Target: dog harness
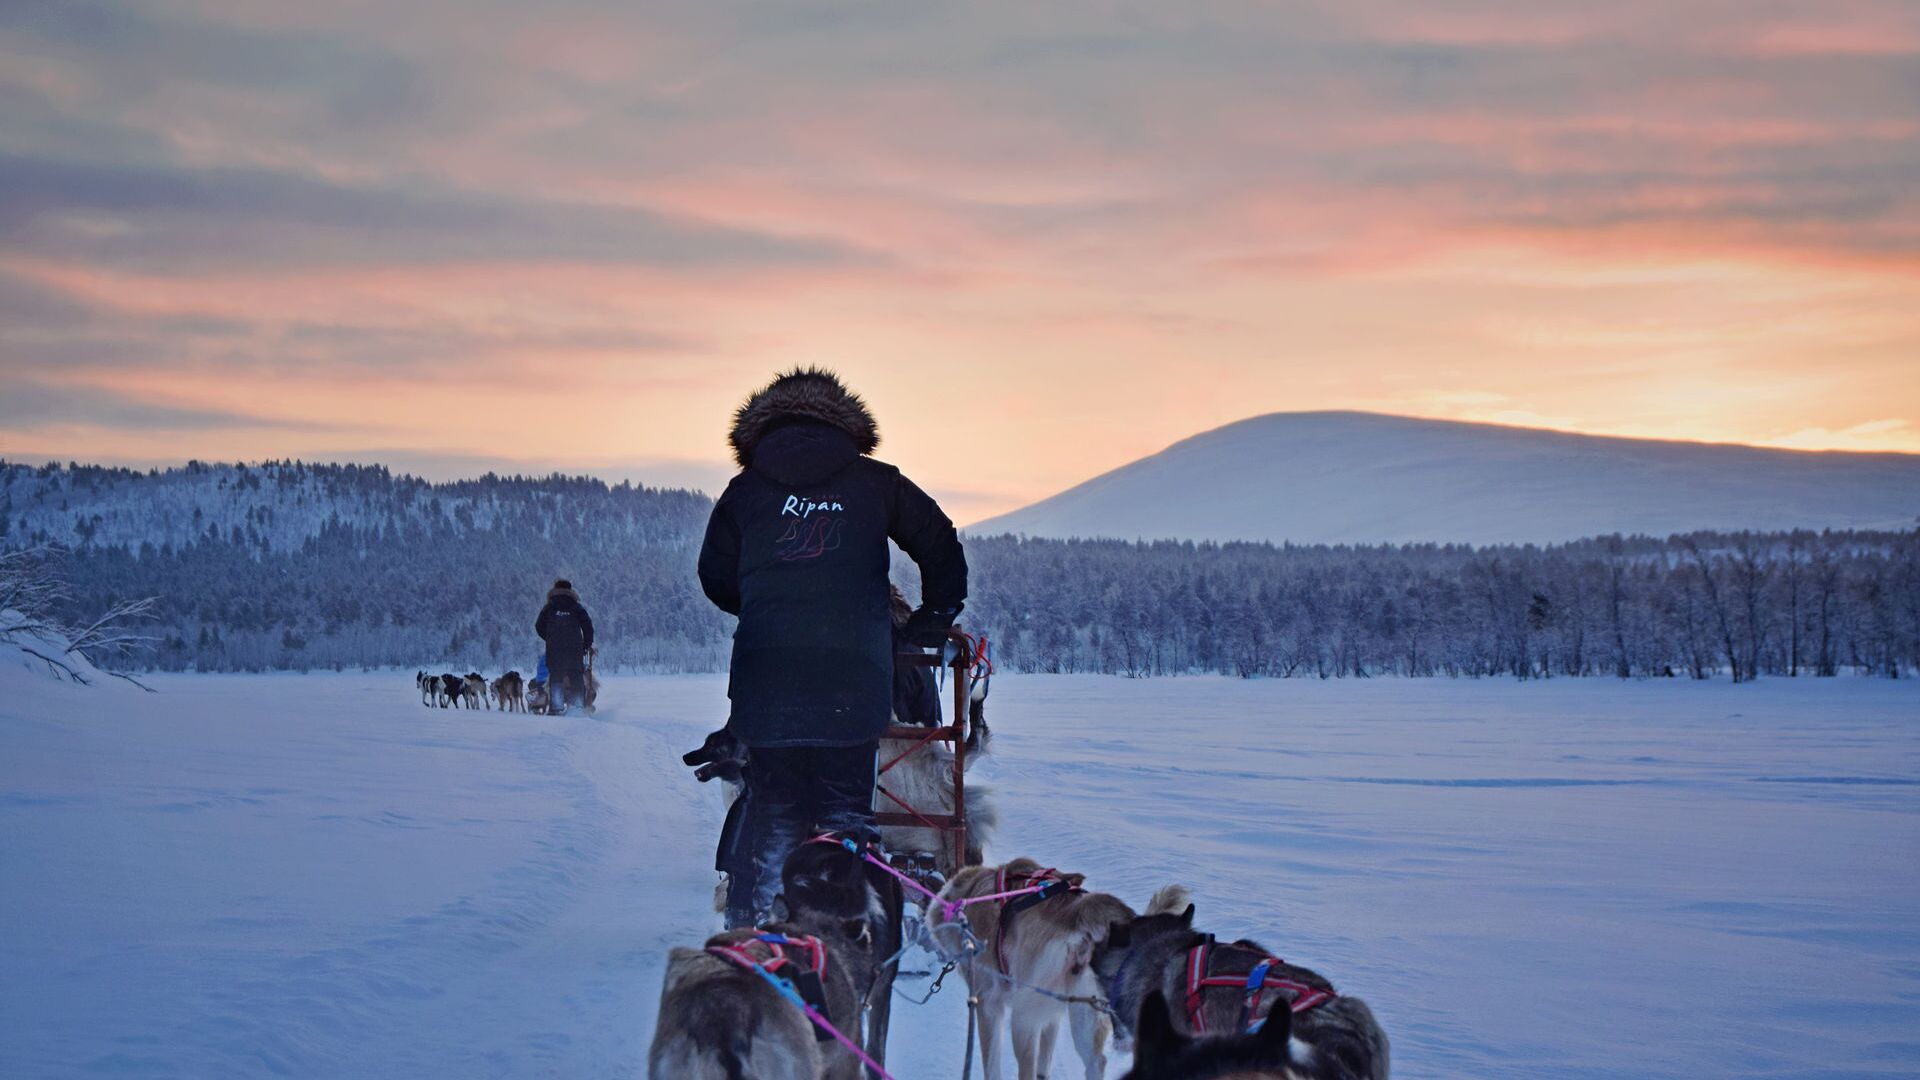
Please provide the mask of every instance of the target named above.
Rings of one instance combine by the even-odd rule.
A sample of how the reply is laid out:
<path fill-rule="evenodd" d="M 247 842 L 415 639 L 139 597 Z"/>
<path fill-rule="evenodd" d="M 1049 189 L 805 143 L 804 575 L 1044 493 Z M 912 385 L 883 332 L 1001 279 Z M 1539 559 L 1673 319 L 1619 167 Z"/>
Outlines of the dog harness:
<path fill-rule="evenodd" d="M 1077 885 L 1073 885 L 1052 867 L 1021 877 L 1018 884 L 1010 883 L 1005 866 L 996 871 L 996 895 L 1017 894 L 1001 901 L 1001 911 L 995 933 L 995 952 L 996 964 L 1002 976 L 1010 976 L 1004 945 L 1006 933 L 1018 914 L 1063 893 L 1080 893 L 1085 891 Z"/>
<path fill-rule="evenodd" d="M 707 951 L 756 972 L 771 983 L 786 996 L 821 1016 L 827 1012 L 823 980 L 827 964 L 827 950 L 819 938 L 809 935 L 792 936 L 770 931 L 758 931 L 754 938 L 737 944 L 710 946 Z M 815 1040 L 824 1042 L 833 1036 L 816 1026 Z"/>
<path fill-rule="evenodd" d="M 1208 989 L 1230 987 L 1242 992 L 1240 1027 L 1249 1032 L 1257 1031 L 1265 1021 L 1257 1013 L 1265 992 L 1270 989 L 1286 992 L 1290 1012 L 1294 1014 L 1305 1012 L 1337 997 L 1331 988 L 1318 987 L 1276 975 L 1273 969 L 1286 963 L 1278 957 L 1265 954 L 1246 975 L 1208 975 L 1208 965 L 1216 942 L 1210 935 L 1189 951 L 1187 961 L 1187 1011 L 1192 1030 L 1196 1035 L 1207 1032 L 1204 1015 L 1205 995 Z M 1260 955 L 1252 942 L 1241 941 L 1227 947 Z"/>
<path fill-rule="evenodd" d="M 866 1066 L 866 1072 L 882 1080 L 895 1079 L 851 1038 L 837 1029 L 827 1020 L 821 976 L 825 970 L 827 954 L 823 944 L 813 936 L 790 936 L 768 931 L 759 931 L 752 940 L 735 945 L 711 946 L 706 951 L 742 966 L 769 984 L 783 997 L 799 1008 L 814 1027 L 817 1042 L 837 1041 Z M 799 970 L 793 957 L 786 953 L 787 946 L 805 950 L 812 966 Z M 765 959 L 758 958 L 749 950 L 757 943 L 767 955 Z"/>

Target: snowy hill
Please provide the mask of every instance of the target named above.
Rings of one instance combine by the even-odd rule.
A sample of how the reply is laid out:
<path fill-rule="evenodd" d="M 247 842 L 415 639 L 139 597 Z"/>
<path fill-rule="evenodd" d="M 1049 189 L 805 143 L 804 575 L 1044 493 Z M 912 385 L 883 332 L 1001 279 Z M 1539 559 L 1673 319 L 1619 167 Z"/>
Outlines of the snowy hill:
<path fill-rule="evenodd" d="M 1010 532 L 1033 536 L 1339 543 L 1459 542 L 1480 544 L 1556 542 L 1612 533 L 1661 535 L 1701 529 L 1905 528 L 1920 515 L 1920 455 L 1799 452 L 1742 446 L 1599 437 L 1551 431 L 1348 412 L 1305 412 L 1262 415 L 1206 432 L 1023 509 L 974 524 L 966 530 L 976 536 Z"/>

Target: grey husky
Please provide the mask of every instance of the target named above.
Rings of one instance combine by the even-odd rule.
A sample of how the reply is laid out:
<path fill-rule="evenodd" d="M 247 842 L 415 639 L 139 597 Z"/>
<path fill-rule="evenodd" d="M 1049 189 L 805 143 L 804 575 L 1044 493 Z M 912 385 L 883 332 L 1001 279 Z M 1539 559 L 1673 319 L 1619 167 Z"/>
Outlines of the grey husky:
<path fill-rule="evenodd" d="M 851 974 L 862 1018 L 858 1031 L 847 1030 L 875 1062 L 884 1066 L 897 964 L 893 962 L 904 941 L 904 898 L 899 879 L 864 860 L 867 852 L 884 861 L 884 856 L 868 836 L 846 839 L 825 836 L 803 844 L 784 863 L 782 874 L 782 899 L 789 911 L 810 921 L 839 920 L 845 925 L 861 924 L 856 936 L 863 949 L 866 963 Z"/>
<path fill-rule="evenodd" d="M 1048 1074 L 1061 1027 L 1068 1028 L 1089 1080 L 1099 1080 L 1106 1075 L 1106 1047 L 1113 1028 L 1097 1004 L 1099 988 L 1090 968 L 1090 960 L 1112 926 L 1132 919 L 1133 911 L 1115 896 L 1083 890 L 1084 875 L 1047 870 L 1031 859 L 1017 859 L 1000 867 L 967 867 L 955 874 L 939 895 L 948 903 L 970 900 L 961 916 L 982 950 L 964 970 L 971 993 L 979 999 L 979 1042 L 985 1080 L 999 1080 L 1008 1075 L 1000 1049 L 1000 1031 L 1009 1031 L 1019 1080 L 1035 1080 Z M 945 940 L 943 907 L 937 902 L 929 904 L 927 922 L 937 940 Z M 1047 891 L 1004 901 L 980 898 L 1042 884 Z"/>
<path fill-rule="evenodd" d="M 793 975 L 818 974 L 825 1019 L 846 1032 L 859 1013 L 848 960 L 857 946 L 848 934 L 789 921 L 760 930 L 733 930 L 710 938 L 702 949 L 674 948 L 669 954 L 654 1038 L 648 1057 L 648 1077 L 657 1080 L 860 1080 L 862 1063 L 837 1042 L 821 1042 L 807 1015 L 764 977 L 729 956 L 729 951 L 765 964 L 776 957 L 759 936 L 765 931 L 791 941 L 812 937 L 824 944 L 825 973 L 818 973 L 811 961 L 789 959 L 806 951 L 781 945 L 782 958 L 800 966 Z"/>
<path fill-rule="evenodd" d="M 670 952 L 649 1066 L 649 1080 L 860 1080 L 866 1069 L 854 1054 L 814 1025 L 803 1010 L 747 963 L 760 964 L 812 1005 L 832 1026 L 883 1063 L 891 990 L 891 968 L 882 966 L 900 939 L 900 902 L 897 883 L 888 897 L 875 895 L 864 861 L 840 844 L 806 844 L 782 868 L 788 919 L 759 930 L 734 930 L 712 937 L 701 950 L 678 948 Z"/>
<path fill-rule="evenodd" d="M 1249 1027 L 1283 1015 L 1290 1023 L 1284 1071 L 1271 1074 L 1302 1080 L 1386 1080 L 1389 1073 L 1389 1042 L 1373 1014 L 1361 999 L 1340 994 L 1317 972 L 1279 960 L 1254 941 L 1219 942 L 1193 928 L 1194 910 L 1181 886 L 1170 886 L 1154 896 L 1145 914 L 1111 925 L 1093 956 L 1092 968 L 1123 1036 L 1138 1020 L 1145 1038 L 1146 1006 L 1152 996 L 1183 1005 L 1171 1011 L 1172 1026 L 1181 1036 L 1245 1034 Z M 1264 964 L 1263 991 L 1255 998 L 1244 989 L 1254 970 Z M 1151 1071 L 1139 1073 L 1141 1078 L 1184 1076 L 1188 1073 Z M 1192 1073 L 1196 1076 L 1240 1076 L 1230 1073 Z M 1194 994 L 1196 978 L 1205 981 Z"/>

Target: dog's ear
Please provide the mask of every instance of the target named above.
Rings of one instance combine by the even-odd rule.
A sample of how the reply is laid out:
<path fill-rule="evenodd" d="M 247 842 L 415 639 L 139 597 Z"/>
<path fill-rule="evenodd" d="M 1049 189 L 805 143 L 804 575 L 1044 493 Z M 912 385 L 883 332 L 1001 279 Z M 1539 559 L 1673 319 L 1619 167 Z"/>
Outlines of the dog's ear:
<path fill-rule="evenodd" d="M 872 943 L 872 929 L 867 920 L 862 917 L 842 919 L 841 926 L 843 933 L 857 944 L 863 947 L 870 947 Z"/>
<path fill-rule="evenodd" d="M 1192 926 L 1195 914 L 1195 905 L 1190 902 L 1180 916 L 1181 924 L 1189 929 Z"/>
<path fill-rule="evenodd" d="M 1178 1054 L 1190 1041 L 1176 1029 L 1164 993 L 1156 988 L 1143 1002 L 1136 1022 L 1136 1063 L 1142 1065 L 1155 1065 L 1167 1062 Z"/>
<path fill-rule="evenodd" d="M 1258 1031 L 1252 1038 L 1267 1052 L 1274 1054 L 1282 1061 L 1286 1060 L 1291 1032 L 1292 1011 L 1287 999 L 1275 997 L 1271 1011 Z"/>
<path fill-rule="evenodd" d="M 1068 886 L 1068 887 L 1077 889 L 1084 885 L 1086 878 L 1085 873 L 1068 873 L 1061 876 Z"/>

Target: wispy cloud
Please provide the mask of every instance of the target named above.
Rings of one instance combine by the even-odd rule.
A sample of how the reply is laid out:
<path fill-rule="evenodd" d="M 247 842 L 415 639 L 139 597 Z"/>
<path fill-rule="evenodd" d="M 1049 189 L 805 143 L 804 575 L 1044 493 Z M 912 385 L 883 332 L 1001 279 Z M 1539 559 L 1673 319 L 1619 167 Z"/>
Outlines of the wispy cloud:
<path fill-rule="evenodd" d="M 61 409 L 100 453 L 147 454 L 158 415 L 123 411 L 130 401 L 203 412 L 195 453 L 258 457 L 360 445 L 461 460 L 725 462 L 719 433 L 732 400 L 779 365 L 833 363 L 860 377 L 889 408 L 889 449 L 982 506 L 1040 496 L 1208 426 L 1270 409 L 1366 406 L 1472 418 L 1533 418 L 1591 430 L 1920 448 L 1920 429 L 1855 430 L 1891 415 L 1920 416 L 1910 357 L 1920 341 L 1920 12 L 1902 0 L 1706 0 L 1692 4 L 1377 0 L 1340 4 L 896 5 L 574 0 L 486 12 L 447 0 L 392 5 L 29 0 L 0 7 L 0 381 L 87 392 Z M 253 417 L 272 401 L 268 428 L 223 426 L 215 417 Z M 21 437 L 18 407 L 0 417 L 0 436 Z M 364 439 L 324 439 L 327 424 L 350 424 Z"/>
<path fill-rule="evenodd" d="M 77 427 L 123 431 L 132 430 L 166 433 L 193 433 L 214 430 L 292 431 L 304 433 L 350 431 L 354 425 L 194 407 L 184 402 L 171 403 L 126 395 L 95 387 L 46 385 L 9 381 L 0 400 L 0 426 L 9 431 L 33 434 L 51 430 L 70 430 Z"/>

